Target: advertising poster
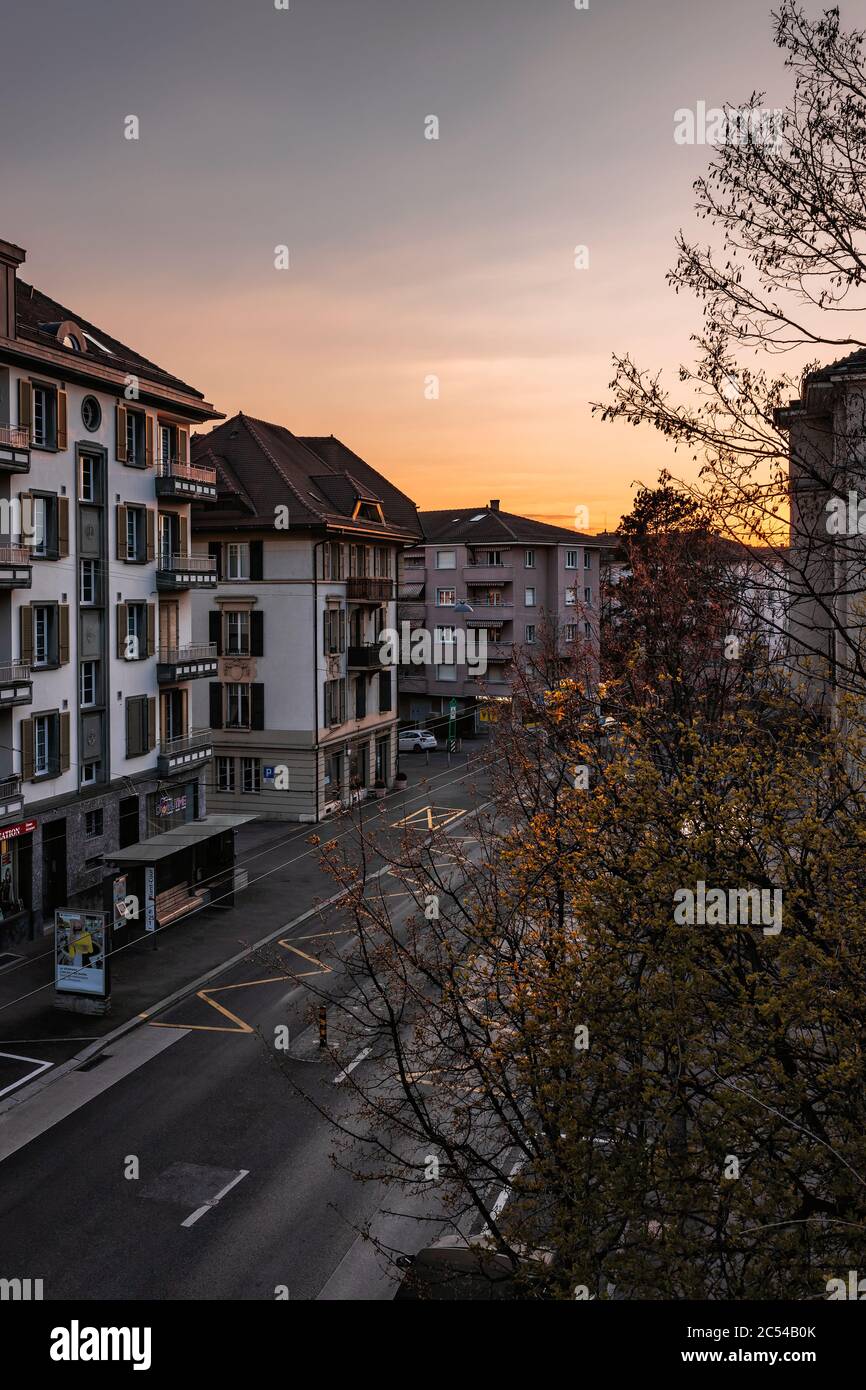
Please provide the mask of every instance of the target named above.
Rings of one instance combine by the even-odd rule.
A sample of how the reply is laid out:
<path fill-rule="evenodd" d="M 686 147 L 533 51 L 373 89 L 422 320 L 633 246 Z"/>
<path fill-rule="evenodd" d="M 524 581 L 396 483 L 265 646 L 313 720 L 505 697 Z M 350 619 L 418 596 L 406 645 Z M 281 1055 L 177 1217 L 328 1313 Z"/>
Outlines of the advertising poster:
<path fill-rule="evenodd" d="M 100 913 L 86 913 L 60 909 L 55 912 L 55 988 L 61 992 L 82 994 L 105 998 L 108 991 L 107 964 L 106 960 L 107 938 L 104 915 Z"/>

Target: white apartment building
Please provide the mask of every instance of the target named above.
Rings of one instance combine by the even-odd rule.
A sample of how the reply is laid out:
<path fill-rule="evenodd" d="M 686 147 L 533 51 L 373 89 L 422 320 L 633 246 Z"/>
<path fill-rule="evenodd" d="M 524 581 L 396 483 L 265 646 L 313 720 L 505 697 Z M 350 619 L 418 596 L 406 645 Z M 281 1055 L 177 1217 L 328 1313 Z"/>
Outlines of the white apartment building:
<path fill-rule="evenodd" d="M 218 415 L 200 393 L 21 279 L 25 250 L 0 241 L 0 946 L 51 928 L 55 907 L 108 906 L 114 877 L 126 872 L 129 892 L 141 894 L 144 866 L 155 866 L 158 920 L 181 914 L 201 899 L 194 886 L 231 855 L 231 826 L 207 818 L 203 773 L 211 755 L 210 736 L 193 731 L 191 688 L 216 670 L 215 652 L 206 644 L 192 645 L 190 593 L 217 584 L 213 561 L 190 553 L 190 502 L 216 496 L 214 471 L 190 465 L 191 428 Z"/>
<path fill-rule="evenodd" d="M 218 502 L 193 509 L 193 549 L 198 562 L 211 561 L 219 574 L 216 591 L 193 595 L 194 639 L 216 649 L 218 672 L 194 688 L 194 722 L 209 726 L 215 749 L 207 796 L 213 809 L 314 823 L 351 800 L 392 784 L 396 766 L 397 699 L 395 666 L 383 660 L 379 635 L 396 624 L 397 555 L 420 535 L 416 507 L 401 491 L 334 437 L 301 438 L 282 427 L 240 414 L 192 441 L 193 463 L 216 472 Z"/>

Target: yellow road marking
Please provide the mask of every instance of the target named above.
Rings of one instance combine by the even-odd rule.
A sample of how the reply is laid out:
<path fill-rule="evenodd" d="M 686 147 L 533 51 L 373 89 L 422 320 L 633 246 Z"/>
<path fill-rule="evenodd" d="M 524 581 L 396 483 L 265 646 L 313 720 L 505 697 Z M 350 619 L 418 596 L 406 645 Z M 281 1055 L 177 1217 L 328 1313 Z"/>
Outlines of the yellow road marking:
<path fill-rule="evenodd" d="M 428 805 L 393 823 L 391 828 L 398 828 L 403 827 L 425 829 L 431 831 L 445 826 L 461 818 L 467 814 L 467 810 L 459 808 L 437 807 Z"/>

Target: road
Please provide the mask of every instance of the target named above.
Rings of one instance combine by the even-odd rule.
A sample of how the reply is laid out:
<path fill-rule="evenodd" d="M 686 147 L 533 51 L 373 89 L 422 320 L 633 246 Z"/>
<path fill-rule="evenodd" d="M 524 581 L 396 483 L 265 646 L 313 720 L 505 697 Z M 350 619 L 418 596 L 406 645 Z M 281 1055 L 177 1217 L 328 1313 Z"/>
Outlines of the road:
<path fill-rule="evenodd" d="M 414 1252 L 433 1237 L 411 1217 L 422 1210 L 418 1198 L 401 1207 L 402 1196 L 353 1179 L 332 1164 L 333 1128 L 290 1084 L 293 1078 L 335 1116 L 351 1104 L 350 1088 L 339 1080 L 349 1066 L 381 1069 L 386 1063 L 372 1054 L 331 1057 L 318 1049 L 305 977 L 341 999 L 350 986 L 339 956 L 352 942 L 338 905 L 323 920 L 308 911 L 289 867 L 273 875 L 269 895 L 298 909 L 264 951 L 247 951 L 234 965 L 105 1047 L 80 1070 L 74 1067 L 6 1112 L 0 1131 L 0 1277 L 42 1278 L 45 1299 L 384 1299 L 393 1296 L 395 1281 L 357 1230 L 373 1219 L 387 1245 Z M 452 817 L 448 830 L 469 837 L 473 798 L 466 772 L 444 778 L 419 807 L 399 808 L 424 823 Z M 274 1065 L 273 1041 L 281 1024 L 289 1029 L 290 1054 Z M 394 912 L 407 913 L 412 903 L 394 885 Z M 422 1208 L 435 1213 L 435 1192 Z"/>

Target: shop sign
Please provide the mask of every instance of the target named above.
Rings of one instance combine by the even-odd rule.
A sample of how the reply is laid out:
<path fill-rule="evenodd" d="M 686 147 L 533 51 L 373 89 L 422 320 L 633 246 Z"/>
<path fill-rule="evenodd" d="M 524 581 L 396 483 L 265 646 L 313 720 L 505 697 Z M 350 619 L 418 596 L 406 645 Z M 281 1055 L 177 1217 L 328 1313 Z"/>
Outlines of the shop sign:
<path fill-rule="evenodd" d="M 4 827 L 0 831 L 0 841 L 16 838 L 32 832 L 36 828 L 37 824 L 36 820 L 27 820 L 27 821 Z"/>

